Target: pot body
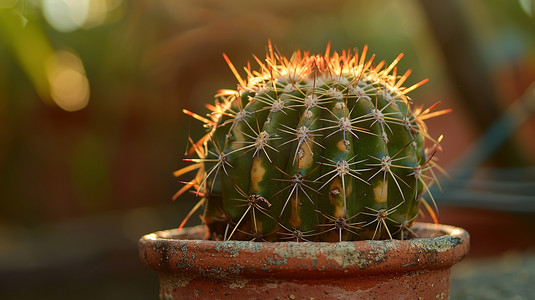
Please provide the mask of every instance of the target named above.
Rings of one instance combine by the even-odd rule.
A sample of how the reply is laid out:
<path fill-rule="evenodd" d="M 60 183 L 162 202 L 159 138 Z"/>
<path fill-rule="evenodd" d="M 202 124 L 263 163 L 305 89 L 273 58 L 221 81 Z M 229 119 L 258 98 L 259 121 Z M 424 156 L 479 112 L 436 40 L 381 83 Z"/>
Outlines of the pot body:
<path fill-rule="evenodd" d="M 139 240 L 140 258 L 146 264 L 160 273 L 160 299 L 167 299 L 448 299 L 449 293 L 450 267 L 465 257 L 469 250 L 469 235 L 465 230 L 451 226 L 420 223 L 416 223 L 412 228 L 419 237 L 407 240 L 362 241 L 333 243 L 313 242 L 282 242 L 214 241 L 202 240 L 206 229 L 201 226 L 180 230 L 161 231 L 144 236 Z"/>

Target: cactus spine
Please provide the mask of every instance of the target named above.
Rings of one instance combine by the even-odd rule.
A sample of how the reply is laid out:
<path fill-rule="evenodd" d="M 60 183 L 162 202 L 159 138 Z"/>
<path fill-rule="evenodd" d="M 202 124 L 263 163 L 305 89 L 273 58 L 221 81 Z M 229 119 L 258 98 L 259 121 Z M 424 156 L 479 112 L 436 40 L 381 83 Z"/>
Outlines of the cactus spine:
<path fill-rule="evenodd" d="M 177 195 L 193 187 L 205 206 L 203 218 L 213 239 L 234 239 L 264 241 L 337 241 L 370 239 L 403 238 L 412 232 L 410 226 L 420 211 L 421 203 L 434 216 L 432 207 L 421 197 L 426 191 L 432 201 L 428 186 L 436 181 L 435 170 L 440 170 L 432 159 L 434 153 L 439 146 L 428 134 L 424 120 L 448 111 L 431 112 L 433 107 L 425 110 L 413 104 L 407 93 L 423 84 L 426 80 L 407 88 L 402 86 L 410 71 L 398 77 L 396 66 L 402 55 L 389 65 L 382 62 L 376 66 L 372 65 L 374 57 L 366 58 L 367 46 L 361 54 L 348 52 L 330 54 L 329 46 L 325 55 L 312 55 L 298 51 L 289 59 L 276 53 L 270 43 L 265 61 L 255 58 L 261 69 L 257 71 L 246 68 L 247 80 L 243 80 L 227 57 L 225 58 L 239 81 L 238 90 L 221 90 L 215 97 L 215 105 L 208 106 L 212 111 L 206 118 L 187 111 L 185 112 L 204 122 L 209 132 L 194 144 L 190 152 L 198 157 L 190 159 L 194 164 L 177 172 L 176 176 L 197 169 L 197 175 Z M 432 141 L 433 147 L 430 151 L 424 147 L 425 140 Z"/>

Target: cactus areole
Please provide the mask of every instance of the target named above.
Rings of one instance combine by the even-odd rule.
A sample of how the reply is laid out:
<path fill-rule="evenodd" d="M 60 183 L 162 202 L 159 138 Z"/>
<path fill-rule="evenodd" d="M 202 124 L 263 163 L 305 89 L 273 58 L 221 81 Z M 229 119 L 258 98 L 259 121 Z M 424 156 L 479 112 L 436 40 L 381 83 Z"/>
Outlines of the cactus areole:
<path fill-rule="evenodd" d="M 260 68 L 256 70 L 245 68 L 247 78 L 243 79 L 227 57 L 225 58 L 238 80 L 237 90 L 220 90 L 215 96 L 215 103 L 206 106 L 212 111 L 205 117 L 186 111 L 190 115 L 204 122 L 207 132 L 200 140 L 192 143 L 188 160 L 193 164 L 176 172 L 177 177 L 189 171 L 196 171 L 196 175 L 177 195 L 191 188 L 202 199 L 198 206 L 204 205 L 203 221 L 208 227 L 210 240 L 294 241 L 348 241 L 370 239 L 403 239 L 412 235 L 411 225 L 423 208 L 433 215 L 433 200 L 428 187 L 436 181 L 435 172 L 440 169 L 433 160 L 433 155 L 439 147 L 440 138 L 435 140 L 428 134 L 424 120 L 448 111 L 431 111 L 436 106 L 426 109 L 414 103 L 408 93 L 423 84 L 426 80 L 408 87 L 402 87 L 411 70 L 399 76 L 396 66 L 402 55 L 389 64 L 383 62 L 373 65 L 374 56 L 366 58 L 367 46 L 360 54 L 347 51 L 330 53 L 329 47 L 324 55 L 314 55 L 297 50 L 289 59 L 281 55 L 270 45 L 265 61 L 254 57 Z"/>

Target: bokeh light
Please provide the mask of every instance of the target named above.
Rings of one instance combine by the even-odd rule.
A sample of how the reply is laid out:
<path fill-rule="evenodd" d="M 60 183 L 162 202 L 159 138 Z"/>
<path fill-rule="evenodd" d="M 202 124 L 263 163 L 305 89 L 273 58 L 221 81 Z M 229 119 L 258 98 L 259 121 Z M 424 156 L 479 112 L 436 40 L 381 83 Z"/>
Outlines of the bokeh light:
<path fill-rule="evenodd" d="M 50 89 L 51 97 L 57 105 L 66 111 L 76 111 L 85 108 L 89 101 L 89 84 L 82 62 L 78 56 L 71 52 L 62 50 L 54 53 L 49 59 L 47 63 L 47 73 L 50 85 Z"/>
<path fill-rule="evenodd" d="M 55 29 L 61 32 L 70 32 L 81 28 L 86 29 L 92 28 L 103 24 L 110 12 L 118 7 L 122 4 L 122 0 L 42 0 L 42 7 L 43 13 L 48 23 Z"/>
<path fill-rule="evenodd" d="M 43 0 L 42 4 L 44 16 L 51 26 L 57 30 L 63 32 L 67 32 L 75 30 L 82 26 L 87 18 L 89 9 L 89 0 Z"/>

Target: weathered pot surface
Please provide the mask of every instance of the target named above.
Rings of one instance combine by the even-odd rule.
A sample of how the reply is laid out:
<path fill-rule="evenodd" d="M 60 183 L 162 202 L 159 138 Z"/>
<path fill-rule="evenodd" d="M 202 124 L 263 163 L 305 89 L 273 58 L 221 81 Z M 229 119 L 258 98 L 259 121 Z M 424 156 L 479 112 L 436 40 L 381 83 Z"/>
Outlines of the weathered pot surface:
<path fill-rule="evenodd" d="M 179 233 L 176 229 L 149 234 L 139 240 L 140 258 L 146 264 L 160 273 L 160 299 L 448 299 L 451 266 L 464 258 L 469 252 L 469 234 L 463 229 L 446 225 L 416 223 L 412 228 L 420 238 L 405 240 L 389 240 L 330 243 L 310 242 L 278 242 L 218 241 L 202 240 L 206 229 L 201 226 L 184 229 Z"/>

